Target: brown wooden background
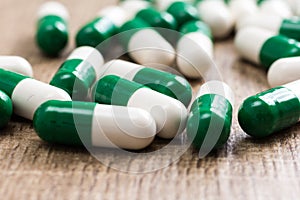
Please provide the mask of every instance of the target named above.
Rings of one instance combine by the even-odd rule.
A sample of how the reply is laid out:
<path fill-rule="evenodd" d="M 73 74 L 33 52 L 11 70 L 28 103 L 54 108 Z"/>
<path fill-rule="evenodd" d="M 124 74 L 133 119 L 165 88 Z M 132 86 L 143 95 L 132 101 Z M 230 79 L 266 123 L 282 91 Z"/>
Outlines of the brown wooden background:
<path fill-rule="evenodd" d="M 196 151 L 191 150 L 185 153 L 179 160 L 168 167 L 152 173 L 134 175 L 121 172 L 106 167 L 96 160 L 83 148 L 75 148 L 62 146 L 50 145 L 39 139 L 32 128 L 31 122 L 15 117 L 6 129 L 0 131 L 0 199 L 144 199 L 246 199 L 299 199 L 300 191 L 300 143 L 299 126 L 293 127 L 278 134 L 273 137 L 262 140 L 254 140 L 247 136 L 240 128 L 237 122 L 237 110 L 243 99 L 267 88 L 266 75 L 262 70 L 239 60 L 230 39 L 225 41 L 217 42 L 215 46 L 215 55 L 217 64 L 221 67 L 224 80 L 234 89 L 236 96 L 236 101 L 232 131 L 228 144 L 222 149 L 201 160 L 198 159 Z M 63 55 L 59 58 L 51 59 L 43 56 L 36 47 L 34 41 L 36 15 L 37 7 L 44 1 L 36 0 L 25 1 L 17 0 L 0 0 L 0 55 L 17 55 L 22 56 L 29 60 L 34 68 L 35 78 L 48 82 L 59 66 L 74 46 L 74 36 L 79 27 L 94 16 L 97 11 L 103 6 L 115 3 L 114 1 L 89 0 L 85 1 L 75 0 L 62 2 L 69 8 L 71 15 L 70 27 L 71 31 L 71 42 Z M 147 165 L 155 165 L 165 158 L 163 154 L 155 160 L 149 160 L 143 164 Z M 155 148 L 163 145 L 159 140 Z"/>

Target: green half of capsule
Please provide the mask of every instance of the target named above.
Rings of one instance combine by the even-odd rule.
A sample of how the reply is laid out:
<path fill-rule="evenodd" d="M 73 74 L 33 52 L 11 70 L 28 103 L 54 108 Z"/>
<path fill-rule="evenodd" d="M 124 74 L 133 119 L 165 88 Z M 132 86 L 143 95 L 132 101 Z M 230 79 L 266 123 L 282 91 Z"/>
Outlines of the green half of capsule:
<path fill-rule="evenodd" d="M 76 36 L 76 43 L 77 47 L 80 46 L 90 46 L 95 47 L 110 37 L 117 33 L 118 29 L 118 28 L 112 21 L 107 18 L 103 17 L 98 17 L 87 24 L 81 28 L 78 32 Z"/>
<path fill-rule="evenodd" d="M 263 45 L 260 51 L 259 57 L 262 65 L 267 71 L 271 65 L 277 60 L 281 58 L 292 57 L 300 56 L 300 43 L 297 41 L 281 35 L 277 35 L 268 39 Z"/>
<path fill-rule="evenodd" d="M 209 148 L 211 145 L 214 148 L 218 148 L 222 146 L 226 143 L 229 138 L 232 120 L 232 112 L 233 108 L 229 101 L 221 95 L 211 94 L 206 94 L 196 99 L 192 105 L 190 114 L 187 123 L 187 134 L 189 139 L 193 141 L 194 146 L 199 149 L 204 145 Z"/>
<path fill-rule="evenodd" d="M 84 61 L 80 59 L 72 59 L 64 62 L 60 68 L 54 76 L 49 84 L 55 86 L 64 90 L 71 96 L 72 96 L 72 99 L 77 100 L 81 99 L 82 100 L 86 98 L 93 83 L 95 82 L 96 78 L 96 74 L 95 70 L 91 64 L 86 61 Z"/>
<path fill-rule="evenodd" d="M 42 18 L 38 21 L 36 37 L 36 41 L 40 49 L 45 53 L 52 56 L 58 55 L 66 46 L 68 42 L 68 35 L 69 35 L 66 21 L 60 17 L 56 16 L 49 15 Z"/>
<path fill-rule="evenodd" d="M 210 27 L 203 22 L 199 21 L 190 21 L 182 25 L 179 31 L 181 32 L 179 33 L 185 34 L 183 35 L 194 32 L 198 32 L 202 33 L 212 39 L 212 35 Z"/>
<path fill-rule="evenodd" d="M 9 97 L 11 97 L 15 88 L 18 84 L 18 83 L 27 78 L 31 78 L 20 74 L 9 71 L 8 71 L 1 69 L 0 70 L 0 90 L 1 90 L 6 93 Z"/>
<path fill-rule="evenodd" d="M 282 23 L 280 28 L 279 33 L 286 36 L 290 38 L 296 39 L 296 40 L 300 41 L 300 18 L 298 17 L 294 17 L 290 19 L 284 19 Z"/>
<path fill-rule="evenodd" d="M 300 115 L 300 105 L 299 100 L 295 94 L 287 88 L 283 87 L 276 87 L 246 99 L 241 106 L 238 113 L 238 120 L 241 127 L 246 133 L 254 137 L 260 138 L 268 136 L 278 131 L 288 127 L 298 122 Z"/>
<path fill-rule="evenodd" d="M 192 90 L 191 86 L 188 82 L 187 80 L 182 77 L 169 73 L 149 68 L 142 68 L 141 70 L 137 72 L 133 79 L 133 81 L 148 87 L 158 92 L 166 95 L 176 99 L 180 101 L 186 106 L 190 104 L 192 97 Z"/>
<path fill-rule="evenodd" d="M 4 92 L 0 90 L 0 128 L 1 128 L 5 127 L 8 123 L 12 115 L 13 109 L 12 102 L 8 95 L 4 93 Z"/>

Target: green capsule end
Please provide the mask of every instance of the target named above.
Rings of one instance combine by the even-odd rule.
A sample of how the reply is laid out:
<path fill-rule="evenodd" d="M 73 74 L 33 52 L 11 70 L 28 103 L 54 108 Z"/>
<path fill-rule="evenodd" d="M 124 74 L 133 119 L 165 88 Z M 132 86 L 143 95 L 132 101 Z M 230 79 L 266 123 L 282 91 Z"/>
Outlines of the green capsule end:
<path fill-rule="evenodd" d="M 100 17 L 95 19 L 81 28 L 77 34 L 76 37 L 76 43 L 77 47 L 82 46 L 90 46 L 95 47 L 110 37 L 117 33 L 118 29 L 109 19 L 105 18 L 100 18 Z"/>
<path fill-rule="evenodd" d="M 246 133 L 254 137 L 259 138 L 265 137 L 270 135 L 278 131 L 288 127 L 298 122 L 300 115 L 300 104 L 296 95 L 292 92 L 286 88 L 282 87 L 277 87 L 251 97 L 245 100 L 241 106 L 238 113 L 238 120 L 241 127 Z"/>
<path fill-rule="evenodd" d="M 6 93 L 9 97 L 11 97 L 13 92 L 15 88 L 18 84 L 18 83 L 27 78 L 31 78 L 20 74 L 9 71 L 8 71 L 1 69 L 0 70 L 0 90 L 1 90 Z"/>
<path fill-rule="evenodd" d="M 45 53 L 51 56 L 55 56 L 59 54 L 66 46 L 68 42 L 68 30 L 66 22 L 61 18 L 57 16 L 46 16 L 39 20 L 38 25 L 38 27 L 36 35 L 36 41 L 40 49 Z"/>
<path fill-rule="evenodd" d="M 288 19 L 284 19 L 281 25 L 281 27 L 279 31 L 279 33 L 293 39 L 300 41 L 300 18 L 298 17 L 293 17 L 295 18 Z"/>
<path fill-rule="evenodd" d="M 1 128 L 5 127 L 8 123 L 12 115 L 13 109 L 12 101 L 11 100 L 8 96 L 8 95 L 4 93 L 4 92 L 0 90 L 0 128 Z"/>
<path fill-rule="evenodd" d="M 212 39 L 212 35 L 210 27 L 203 22 L 199 21 L 191 21 L 182 25 L 179 31 L 180 32 L 183 34 L 187 34 L 193 32 L 200 32 L 204 34 L 210 38 Z"/>
<path fill-rule="evenodd" d="M 190 104 L 192 97 L 192 90 L 191 86 L 187 80 L 182 77 L 173 74 L 150 68 L 144 68 L 137 72 L 133 79 L 133 81 L 148 87 L 158 92 L 166 95 L 176 99 L 182 102 L 186 107 Z"/>
<path fill-rule="evenodd" d="M 94 98 L 95 102 L 105 104 L 115 105 L 126 106 L 129 100 L 134 93 L 139 89 L 143 87 L 143 85 L 124 79 L 114 75 L 109 75 L 100 79 L 95 85 L 93 89 L 92 96 Z"/>
<path fill-rule="evenodd" d="M 193 104 L 191 108 L 191 112 L 188 119 L 187 124 L 187 135 L 189 139 L 193 141 L 194 148 L 200 149 L 202 146 L 210 148 L 210 145 L 214 145 L 213 147 L 214 149 L 222 147 L 227 141 L 229 137 L 231 128 L 232 118 L 232 106 L 228 100 L 222 96 L 214 94 L 207 94 L 198 98 Z"/>

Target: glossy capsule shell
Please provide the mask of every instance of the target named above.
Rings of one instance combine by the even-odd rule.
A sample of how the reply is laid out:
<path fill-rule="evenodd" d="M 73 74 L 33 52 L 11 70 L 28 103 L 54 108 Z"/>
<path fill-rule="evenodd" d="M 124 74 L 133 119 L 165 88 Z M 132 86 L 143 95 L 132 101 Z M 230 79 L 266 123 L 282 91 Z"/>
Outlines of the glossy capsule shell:
<path fill-rule="evenodd" d="M 117 59 L 108 62 L 104 64 L 103 68 L 103 72 L 101 76 L 112 75 L 116 75 L 122 78 L 141 84 L 150 88 L 158 92 L 171 97 L 178 100 L 183 103 L 186 107 L 190 104 L 192 96 L 192 90 L 191 86 L 187 80 L 180 76 L 176 75 L 166 72 L 151 68 L 145 67 L 141 65 L 126 61 Z"/>
<path fill-rule="evenodd" d="M 52 100 L 46 102 L 39 107 L 34 116 L 33 124 L 35 130 L 40 138 L 47 142 L 68 145 L 84 145 L 87 147 L 92 147 L 122 148 L 127 149 L 136 150 L 144 148 L 150 144 L 155 137 L 156 129 L 154 120 L 146 111 L 136 108 L 129 108 L 117 106 L 103 105 L 90 102 L 62 101 Z"/>
<path fill-rule="evenodd" d="M 292 16 L 292 11 L 288 4 L 287 4 L 286 0 L 257 0 L 257 3 L 259 8 L 259 12 L 269 14 L 278 16 L 284 18 L 288 18 Z"/>
<path fill-rule="evenodd" d="M 71 96 L 73 100 L 83 100 L 88 97 L 89 91 L 92 85 L 99 77 L 100 69 L 104 62 L 104 60 L 102 56 L 98 50 L 92 47 L 84 46 L 75 49 L 61 66 L 54 76 L 50 82 L 50 85 L 60 88 L 64 90 Z"/>
<path fill-rule="evenodd" d="M 63 5 L 58 2 L 54 2 L 50 1 L 45 3 L 39 8 L 38 15 L 38 19 L 36 37 L 36 41 L 39 48 L 45 53 L 49 55 L 54 56 L 58 55 L 66 46 L 68 42 L 69 32 L 67 23 L 69 16 L 67 9 Z"/>
<path fill-rule="evenodd" d="M 25 59 L 21 57 L 17 56 L 0 56 L 0 68 L 6 70 L 11 71 L 22 74 L 26 76 L 32 77 L 33 76 L 33 72 L 31 64 Z"/>
<path fill-rule="evenodd" d="M 8 123 L 12 115 L 13 109 L 13 107 L 12 102 L 8 95 L 4 93 L 4 92 L 0 90 L 0 129 L 6 126 Z"/>
<path fill-rule="evenodd" d="M 157 130 L 158 136 L 168 139 L 174 138 L 178 134 L 179 134 L 184 130 L 186 122 L 187 115 L 187 111 L 184 105 L 180 102 L 170 97 L 157 92 L 140 84 L 126 80 L 114 75 L 109 75 L 100 79 L 95 85 L 93 91 L 93 96 L 96 102 L 102 104 L 120 105 L 121 106 L 134 107 L 143 109 L 149 112 L 154 119 L 156 123 Z"/>
<path fill-rule="evenodd" d="M 0 89 L 8 95 L 12 99 L 14 109 L 14 113 L 18 115 L 27 119 L 32 120 L 34 113 L 39 106 L 43 103 L 49 100 L 61 100 L 70 101 L 71 99 L 69 95 L 63 90 L 39 81 L 33 79 L 29 77 L 16 73 L 0 69 Z"/>
<path fill-rule="evenodd" d="M 238 32 L 235 38 L 235 45 L 236 49 L 240 56 L 256 64 L 259 64 L 263 66 L 265 70 L 268 70 L 271 65 L 277 60 L 281 58 L 300 56 L 300 44 L 298 41 L 289 38 L 282 35 L 277 35 L 264 29 L 253 27 L 247 27 L 238 31 Z"/>
<path fill-rule="evenodd" d="M 248 135 L 259 138 L 265 137 L 270 135 L 281 130 L 289 127 L 295 124 L 299 121 L 300 113 L 300 104 L 299 100 L 300 94 L 300 80 L 281 86 L 276 87 L 258 94 L 250 97 L 245 100 L 241 106 L 238 113 L 238 120 L 241 127 Z"/>

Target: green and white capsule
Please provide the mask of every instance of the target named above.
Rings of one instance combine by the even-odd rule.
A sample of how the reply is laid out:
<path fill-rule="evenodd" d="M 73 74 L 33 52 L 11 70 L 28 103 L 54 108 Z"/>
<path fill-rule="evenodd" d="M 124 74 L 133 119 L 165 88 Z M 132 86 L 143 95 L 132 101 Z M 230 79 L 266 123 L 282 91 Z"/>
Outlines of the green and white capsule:
<path fill-rule="evenodd" d="M 152 65 L 150 66 L 161 65 L 170 66 L 174 63 L 176 55 L 175 51 L 171 44 L 165 39 L 156 31 L 150 28 L 150 25 L 146 23 L 146 22 L 139 18 L 135 18 L 127 22 L 120 28 L 120 38 L 123 45 L 132 59 L 138 63 L 144 65 Z"/>
<path fill-rule="evenodd" d="M 8 95 L 4 93 L 4 92 L 0 90 L 0 129 L 6 126 L 8 123 L 12 115 L 13 109 L 12 102 Z"/>
<path fill-rule="evenodd" d="M 54 2 L 50 1 L 45 3 L 39 8 L 38 15 L 38 20 L 36 36 L 36 41 L 39 48 L 45 53 L 52 56 L 58 55 L 66 46 L 68 42 L 69 33 L 67 24 L 69 17 L 68 11 L 62 4 L 58 2 Z"/>
<path fill-rule="evenodd" d="M 13 72 L 0 69 L 0 89 L 8 95 L 12 99 L 14 109 L 14 113 L 24 118 L 32 120 L 34 113 L 39 106 L 43 103 L 49 100 L 57 100 L 70 101 L 71 99 L 69 95 L 63 90 L 39 81 L 33 79 L 29 77 Z"/>
<path fill-rule="evenodd" d="M 112 75 L 116 75 L 122 78 L 141 84 L 150 88 L 158 92 L 171 97 L 178 100 L 183 103 L 186 107 L 190 104 L 192 96 L 192 90 L 191 86 L 187 80 L 180 76 L 176 75 L 166 72 L 151 68 L 146 67 L 130 62 L 117 59 L 108 62 L 102 67 L 103 71 L 102 76 Z"/>
<path fill-rule="evenodd" d="M 271 65 L 277 60 L 281 58 L 300 56 L 300 44 L 298 41 L 289 38 L 282 35 L 277 35 L 264 29 L 253 27 L 246 27 L 246 28 L 239 30 L 235 38 L 235 46 L 239 54 L 244 58 L 256 64 L 261 64 L 267 71 Z"/>
<path fill-rule="evenodd" d="M 213 45 L 211 33 L 210 29 L 205 23 L 198 21 L 191 21 L 183 25 L 180 31 L 183 35 L 179 40 L 176 48 L 177 52 L 177 56 L 176 60 L 179 71 L 185 76 L 189 78 L 198 78 L 203 77 L 208 70 L 212 67 L 213 63 L 212 58 L 213 60 Z"/>
<path fill-rule="evenodd" d="M 300 101 L 299 103 L 300 95 L 300 80 L 298 80 L 282 86 L 276 87 L 248 98 L 244 101 L 239 110 L 238 116 L 238 120 L 241 127 L 248 135 L 259 138 L 265 137 L 296 124 L 299 120 L 300 116 Z"/>
<path fill-rule="evenodd" d="M 52 100 L 46 102 L 39 107 L 35 113 L 33 122 L 34 128 L 40 138 L 47 142 L 68 145 L 73 145 L 91 147 L 121 148 L 135 150 L 141 149 L 146 147 L 153 141 L 156 132 L 156 128 L 154 120 L 149 113 L 141 109 L 106 105 L 102 105 L 90 102 L 62 101 Z"/>
<path fill-rule="evenodd" d="M 292 10 L 286 1 L 287 0 L 257 0 L 257 5 L 258 3 L 259 10 L 261 13 L 265 13 L 271 15 L 275 15 L 284 18 L 288 18 L 293 16 Z"/>
<path fill-rule="evenodd" d="M 173 138 L 178 134 L 182 133 L 185 127 L 187 115 L 187 111 L 185 107 L 181 102 L 170 97 L 157 92 L 140 84 L 126 80 L 114 75 L 109 75 L 100 79 L 95 85 L 93 91 L 93 97 L 96 102 L 106 104 L 116 105 L 140 108 L 145 110 L 149 112 L 154 119 L 156 123 L 157 130 L 158 136 L 168 139 Z"/>
<path fill-rule="evenodd" d="M 2 69 L 11 71 L 22 74 L 26 76 L 32 77 L 33 76 L 33 72 L 31 64 L 25 59 L 21 57 L 17 56 L 0 56 L 0 68 Z"/>
<path fill-rule="evenodd" d="M 82 46 L 75 49 L 61 66 L 52 79 L 50 85 L 60 88 L 64 90 L 75 100 L 83 100 L 87 98 L 91 87 L 94 82 L 99 79 L 100 71 L 101 67 L 104 63 L 104 59 L 97 49 L 90 47 L 86 46 Z"/>
<path fill-rule="evenodd" d="M 199 149 L 203 147 L 212 149 L 221 147 L 226 143 L 229 137 L 231 129 L 232 118 L 232 114 L 234 102 L 234 96 L 233 92 L 230 87 L 226 84 L 222 82 L 218 81 L 210 81 L 202 85 L 197 95 L 196 99 L 192 105 L 187 123 L 187 134 L 188 138 L 192 141 L 194 146 Z"/>

